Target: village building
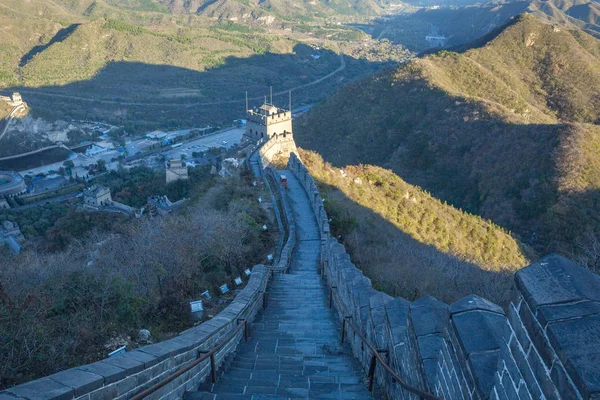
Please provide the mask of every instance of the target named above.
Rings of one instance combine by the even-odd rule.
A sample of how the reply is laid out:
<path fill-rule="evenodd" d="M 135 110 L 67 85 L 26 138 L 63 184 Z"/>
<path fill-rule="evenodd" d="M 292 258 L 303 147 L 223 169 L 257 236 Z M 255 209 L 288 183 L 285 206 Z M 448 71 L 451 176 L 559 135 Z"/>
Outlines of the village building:
<path fill-rule="evenodd" d="M 148 133 L 146 136 L 148 139 L 155 140 L 161 140 L 167 138 L 167 133 L 160 131 L 153 131 L 155 132 Z"/>
<path fill-rule="evenodd" d="M 10 209 L 10 206 L 6 199 L 2 197 L 0 197 L 0 210 L 6 209 Z"/>
<path fill-rule="evenodd" d="M 84 204 L 88 206 L 95 207 L 99 207 L 111 205 L 113 204 L 110 189 L 101 185 L 95 185 L 85 190 L 84 191 Z"/>
<path fill-rule="evenodd" d="M 166 170 L 166 183 L 168 183 L 180 180 L 189 180 L 188 170 L 187 166 L 179 159 L 174 159 L 170 161 L 170 165 Z"/>
<path fill-rule="evenodd" d="M 0 227 L 0 244 L 5 244 L 15 253 L 19 253 L 21 249 L 21 244 L 25 239 L 19 228 L 18 224 L 10 221 L 4 221 Z"/>
<path fill-rule="evenodd" d="M 166 195 L 164 196 L 155 196 L 149 197 L 146 208 L 148 211 L 149 215 L 153 217 L 158 216 L 163 216 L 168 214 L 172 212 L 176 208 L 183 204 L 187 199 L 183 199 L 176 202 L 171 202 Z"/>

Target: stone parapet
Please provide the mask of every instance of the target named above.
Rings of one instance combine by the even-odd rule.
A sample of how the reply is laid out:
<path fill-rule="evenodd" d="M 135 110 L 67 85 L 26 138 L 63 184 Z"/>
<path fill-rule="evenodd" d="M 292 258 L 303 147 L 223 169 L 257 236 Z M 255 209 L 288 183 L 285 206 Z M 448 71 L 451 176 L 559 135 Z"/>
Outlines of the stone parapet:
<path fill-rule="evenodd" d="M 374 289 L 370 281 L 352 262 L 344 247 L 331 237 L 327 216 L 316 183 L 298 157 L 292 153 L 287 168 L 294 173 L 307 193 L 321 231 L 323 273 L 331 289 L 340 320 L 351 320 L 375 348 L 386 351 L 388 363 L 406 383 L 444 399 L 600 399 L 600 277 L 557 255 L 550 255 L 515 273 L 515 286 L 507 317 L 501 307 L 475 295 L 468 296 L 450 305 L 428 296 L 410 302 L 401 298 L 393 298 Z M 391 379 L 391 375 L 378 368 L 375 374 L 377 381 L 389 397 L 396 399 L 415 399 L 419 398 Z M 351 343 L 355 355 L 367 371 L 372 355 L 356 334 L 347 331 L 346 340 Z"/>
<path fill-rule="evenodd" d="M 280 215 L 280 219 L 283 226 L 282 231 L 282 236 L 285 240 L 282 243 L 278 257 L 271 269 L 277 273 L 287 273 L 292 259 L 292 252 L 296 244 L 296 225 L 286 192 L 280 180 L 280 175 L 270 166 L 263 170 L 265 181 L 279 204 L 276 211 Z"/>

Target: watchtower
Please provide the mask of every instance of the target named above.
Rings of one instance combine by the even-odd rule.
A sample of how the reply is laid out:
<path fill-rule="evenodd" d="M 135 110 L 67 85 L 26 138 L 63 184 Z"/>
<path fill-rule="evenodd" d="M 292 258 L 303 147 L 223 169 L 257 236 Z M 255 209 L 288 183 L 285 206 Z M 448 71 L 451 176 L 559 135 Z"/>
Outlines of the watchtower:
<path fill-rule="evenodd" d="M 292 114 L 291 110 L 287 110 L 265 102 L 261 107 L 253 109 L 247 111 L 246 135 L 257 140 L 268 140 L 281 137 L 292 139 Z"/>

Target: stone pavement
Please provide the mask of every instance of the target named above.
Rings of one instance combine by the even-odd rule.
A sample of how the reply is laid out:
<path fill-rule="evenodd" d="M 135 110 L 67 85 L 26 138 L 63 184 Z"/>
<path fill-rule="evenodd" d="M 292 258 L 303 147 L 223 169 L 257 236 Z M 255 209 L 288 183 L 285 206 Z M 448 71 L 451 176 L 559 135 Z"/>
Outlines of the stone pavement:
<path fill-rule="evenodd" d="M 267 293 L 267 307 L 250 326 L 250 337 L 247 343 L 240 344 L 237 353 L 216 384 L 205 384 L 196 392 L 186 393 L 185 399 L 261 399 L 265 398 L 366 399 L 371 397 L 364 383 L 364 374 L 357 360 L 352 356 L 349 348 L 340 344 L 340 327 L 334 315 L 333 309 L 328 309 L 328 295 L 326 285 L 318 275 L 318 262 L 320 254 L 320 244 L 317 224 L 306 194 L 294 174 L 289 171 L 282 171 L 287 175 L 290 204 L 296 219 L 298 240 L 289 274 L 277 274 L 270 284 Z"/>

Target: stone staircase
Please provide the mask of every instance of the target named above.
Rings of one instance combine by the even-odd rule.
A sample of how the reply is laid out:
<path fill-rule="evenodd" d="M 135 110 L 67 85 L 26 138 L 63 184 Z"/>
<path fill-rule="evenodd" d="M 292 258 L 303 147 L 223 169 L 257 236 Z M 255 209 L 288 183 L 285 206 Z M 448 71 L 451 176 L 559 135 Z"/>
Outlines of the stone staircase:
<path fill-rule="evenodd" d="M 277 274 L 270 284 L 267 293 L 267 307 L 250 326 L 250 337 L 247 343 L 241 343 L 234 358 L 226 363 L 216 384 L 202 384 L 198 392 L 187 392 L 184 399 L 255 399 L 270 398 L 285 399 L 294 398 L 327 399 L 366 399 L 371 397 L 364 383 L 364 373 L 357 360 L 352 357 L 349 347 L 340 344 L 340 328 L 332 309 L 328 308 L 328 295 L 326 286 L 317 273 L 320 254 L 320 242 L 317 224 L 306 194 L 293 173 L 286 171 L 290 204 L 296 220 L 298 241 L 289 274 Z"/>

